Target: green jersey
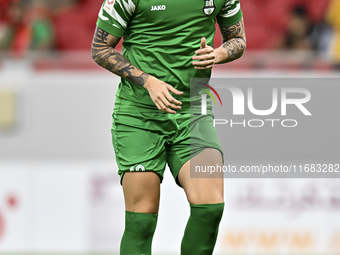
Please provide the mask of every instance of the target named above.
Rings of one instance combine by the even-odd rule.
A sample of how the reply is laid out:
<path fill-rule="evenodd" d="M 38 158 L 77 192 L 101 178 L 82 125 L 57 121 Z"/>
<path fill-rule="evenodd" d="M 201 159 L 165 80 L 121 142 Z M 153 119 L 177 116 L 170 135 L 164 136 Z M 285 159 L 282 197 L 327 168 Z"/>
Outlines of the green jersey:
<path fill-rule="evenodd" d="M 239 0 L 150 0 L 146 1 L 138 0 L 105 0 L 100 10 L 97 25 L 101 29 L 117 37 L 123 37 L 123 56 L 139 69 L 171 85 L 180 91 L 185 92 L 180 96 L 174 97 L 182 102 L 182 109 L 177 112 L 188 112 L 190 108 L 190 78 L 209 78 L 211 74 L 211 69 L 198 70 L 192 64 L 192 57 L 200 47 L 201 38 L 205 36 L 208 45 L 213 46 L 213 40 L 215 33 L 215 20 L 222 26 L 230 26 L 238 22 L 242 17 Z M 122 78 L 116 95 L 115 112 L 146 112 L 158 110 L 146 89 Z"/>

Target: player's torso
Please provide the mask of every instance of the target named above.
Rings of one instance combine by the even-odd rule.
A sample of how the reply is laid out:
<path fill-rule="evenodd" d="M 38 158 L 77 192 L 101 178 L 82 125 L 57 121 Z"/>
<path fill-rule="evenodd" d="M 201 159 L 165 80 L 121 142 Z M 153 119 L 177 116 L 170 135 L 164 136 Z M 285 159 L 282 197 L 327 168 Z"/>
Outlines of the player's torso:
<path fill-rule="evenodd" d="M 135 13 L 128 27 L 127 31 L 129 36 L 133 36 L 141 40 L 145 39 L 149 41 L 151 36 L 157 45 L 157 39 L 164 45 L 169 41 L 169 45 L 174 45 L 174 39 L 181 43 L 192 41 L 203 36 L 207 36 L 214 31 L 215 18 L 220 9 L 224 6 L 226 0 L 150 0 L 146 1 L 140 0 L 136 8 Z"/>
<path fill-rule="evenodd" d="M 124 48 L 123 54 L 131 63 L 147 73 L 173 86 L 177 89 L 184 92 L 185 96 L 180 97 L 183 109 L 189 109 L 190 105 L 190 78 L 210 77 L 211 69 L 197 70 L 192 64 L 192 57 L 200 47 L 202 37 L 206 37 L 208 45 L 213 46 L 213 39 L 215 32 L 215 19 L 220 10 L 224 7 L 226 0 L 151 0 L 147 1 L 143 0 L 138 0 L 134 13 L 129 22 L 125 31 L 123 44 Z M 118 97 L 145 105 L 155 106 L 144 90 L 125 81 L 121 81 L 124 83 L 117 95 Z M 130 0 L 122 0 L 121 2 Z"/>
<path fill-rule="evenodd" d="M 185 22 L 189 23 L 193 21 L 200 21 L 204 22 L 208 19 L 214 19 L 221 8 L 225 3 L 225 0 L 150 0 L 146 1 L 140 0 L 136 9 L 136 13 L 137 17 L 141 19 L 141 21 L 146 21 L 155 23 L 159 22 L 164 23 L 176 25 L 174 24 L 180 25 Z"/>

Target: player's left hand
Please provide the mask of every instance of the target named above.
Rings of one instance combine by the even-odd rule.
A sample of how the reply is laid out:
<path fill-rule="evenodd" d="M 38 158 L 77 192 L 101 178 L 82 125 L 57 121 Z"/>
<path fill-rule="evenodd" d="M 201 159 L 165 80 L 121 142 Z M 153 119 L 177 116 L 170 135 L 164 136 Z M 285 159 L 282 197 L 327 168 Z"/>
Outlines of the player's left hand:
<path fill-rule="evenodd" d="M 215 60 L 216 56 L 213 48 L 212 47 L 207 45 L 206 42 L 206 38 L 202 37 L 201 40 L 201 46 L 199 50 L 195 51 L 195 54 L 197 54 L 191 58 L 194 60 L 198 60 L 191 63 L 195 66 L 195 69 L 210 69 L 213 67 Z"/>

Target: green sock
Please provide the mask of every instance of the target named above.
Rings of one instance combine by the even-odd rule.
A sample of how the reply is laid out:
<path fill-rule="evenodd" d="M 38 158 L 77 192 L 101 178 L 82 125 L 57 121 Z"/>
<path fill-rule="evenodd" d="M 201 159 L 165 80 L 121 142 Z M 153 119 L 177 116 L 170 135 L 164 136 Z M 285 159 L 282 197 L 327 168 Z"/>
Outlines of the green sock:
<path fill-rule="evenodd" d="M 120 252 L 121 255 L 151 255 L 151 245 L 157 222 L 158 214 L 141 213 L 135 212 L 126 211 L 125 216 L 125 230 L 121 241 Z"/>
<path fill-rule="evenodd" d="M 181 246 L 181 255 L 211 255 L 213 252 L 217 237 L 219 225 L 222 217 L 224 207 L 224 203 L 220 203 L 218 204 L 206 204 L 196 205 L 190 204 L 191 212 L 185 231 Z"/>

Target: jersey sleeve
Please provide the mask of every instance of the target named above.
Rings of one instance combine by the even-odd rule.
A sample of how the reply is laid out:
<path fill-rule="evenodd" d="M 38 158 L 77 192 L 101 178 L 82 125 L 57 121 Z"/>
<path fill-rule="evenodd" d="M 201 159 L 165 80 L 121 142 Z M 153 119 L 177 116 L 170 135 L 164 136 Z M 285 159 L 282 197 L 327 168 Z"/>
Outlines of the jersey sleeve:
<path fill-rule="evenodd" d="M 226 0 L 224 5 L 219 12 L 217 16 L 217 21 L 219 25 L 224 26 L 230 26 L 235 24 L 239 21 L 240 21 L 243 15 L 241 9 L 239 0 Z"/>
<path fill-rule="evenodd" d="M 135 11 L 137 5 L 136 0 L 105 0 L 100 10 L 98 15 L 97 26 L 107 32 L 113 35 L 118 37 L 122 37 L 127 26 L 132 16 Z"/>

